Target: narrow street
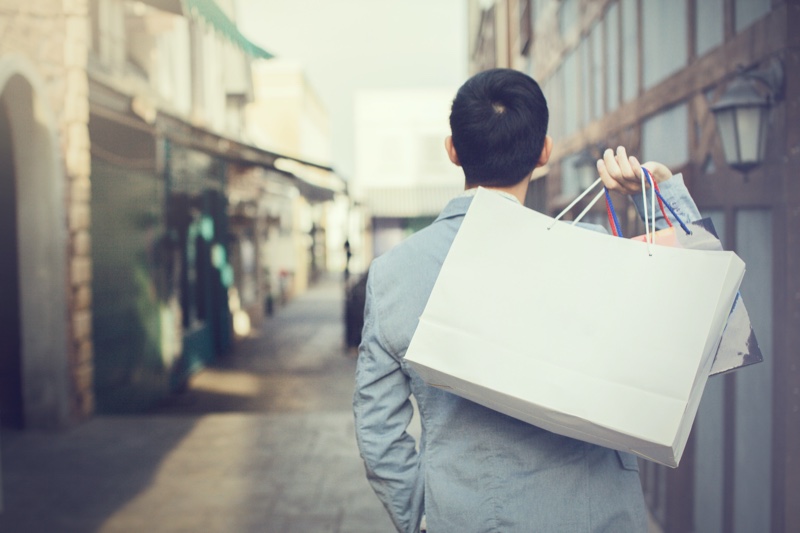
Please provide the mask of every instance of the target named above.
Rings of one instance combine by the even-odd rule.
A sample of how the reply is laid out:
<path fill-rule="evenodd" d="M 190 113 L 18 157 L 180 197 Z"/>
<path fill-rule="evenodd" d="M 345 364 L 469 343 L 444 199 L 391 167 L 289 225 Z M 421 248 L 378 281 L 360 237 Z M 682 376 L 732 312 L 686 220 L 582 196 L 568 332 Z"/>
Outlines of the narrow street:
<path fill-rule="evenodd" d="M 377 533 L 393 530 L 387 515 L 367 484 L 355 442 L 350 406 L 355 358 L 343 349 L 342 284 L 328 279 L 280 309 L 251 337 L 237 344 L 233 353 L 194 377 L 187 392 L 171 397 L 164 405 L 147 414 L 135 416 L 94 416 L 89 422 L 58 432 L 3 430 L 0 434 L 4 509 L 0 516 L 0 533 L 178 532 Z"/>

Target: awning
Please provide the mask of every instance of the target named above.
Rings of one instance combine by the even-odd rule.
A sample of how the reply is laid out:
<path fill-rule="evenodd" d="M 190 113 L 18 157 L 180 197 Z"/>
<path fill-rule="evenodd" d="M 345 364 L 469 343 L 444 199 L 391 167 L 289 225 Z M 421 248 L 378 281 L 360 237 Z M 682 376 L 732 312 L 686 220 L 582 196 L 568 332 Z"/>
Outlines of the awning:
<path fill-rule="evenodd" d="M 269 59 L 274 57 L 272 54 L 261 48 L 246 38 L 239 30 L 235 24 L 222 10 L 213 0 L 183 0 L 185 7 L 185 13 L 189 14 L 193 17 L 198 17 L 202 18 L 233 43 L 254 58 Z M 161 0 L 161 3 L 171 3 L 166 0 Z"/>

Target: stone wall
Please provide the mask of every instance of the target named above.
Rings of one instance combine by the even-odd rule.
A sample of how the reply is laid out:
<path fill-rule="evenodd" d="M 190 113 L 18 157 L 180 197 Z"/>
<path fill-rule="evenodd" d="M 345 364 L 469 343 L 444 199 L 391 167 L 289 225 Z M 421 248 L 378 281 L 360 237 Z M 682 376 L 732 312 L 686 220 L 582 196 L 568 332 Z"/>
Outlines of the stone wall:
<path fill-rule="evenodd" d="M 90 147 L 88 129 L 89 114 L 87 65 L 90 30 L 87 0 L 0 0 L 0 58 L 16 56 L 33 65 L 43 83 L 44 94 L 39 95 L 55 119 L 55 135 L 57 139 L 57 159 L 63 172 L 53 179 L 66 181 L 58 187 L 63 190 L 66 218 L 63 222 L 67 232 L 67 248 L 64 252 L 66 267 L 68 367 L 70 389 L 69 396 L 68 418 L 74 421 L 87 417 L 93 410 L 92 370 L 91 293 L 90 182 Z"/>

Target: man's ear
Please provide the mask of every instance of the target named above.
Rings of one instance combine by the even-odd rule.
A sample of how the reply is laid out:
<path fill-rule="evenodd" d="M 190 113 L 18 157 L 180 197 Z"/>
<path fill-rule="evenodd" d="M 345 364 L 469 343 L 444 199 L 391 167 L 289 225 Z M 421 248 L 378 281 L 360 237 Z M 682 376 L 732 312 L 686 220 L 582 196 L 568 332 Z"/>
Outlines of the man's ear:
<path fill-rule="evenodd" d="M 544 140 L 542 151 L 536 165 L 537 168 L 546 165 L 549 160 L 553 146 L 553 140 L 548 134 Z"/>
<path fill-rule="evenodd" d="M 451 162 L 457 166 L 461 167 L 461 164 L 452 141 L 452 136 L 447 136 L 445 139 L 445 148 L 449 158 Z"/>

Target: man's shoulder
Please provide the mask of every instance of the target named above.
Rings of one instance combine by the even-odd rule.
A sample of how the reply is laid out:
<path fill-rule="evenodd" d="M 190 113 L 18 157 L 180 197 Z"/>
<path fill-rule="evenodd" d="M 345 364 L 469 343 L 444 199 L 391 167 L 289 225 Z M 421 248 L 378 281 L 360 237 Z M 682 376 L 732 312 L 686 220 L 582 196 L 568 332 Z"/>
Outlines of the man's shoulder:
<path fill-rule="evenodd" d="M 445 256 L 457 232 L 460 220 L 437 220 L 437 221 L 409 236 L 384 254 L 375 259 L 376 263 L 389 267 L 394 265 L 403 266 L 410 262 L 421 263 L 434 258 Z"/>
<path fill-rule="evenodd" d="M 434 222 L 422 229 L 412 234 L 382 255 L 372 261 L 371 272 L 378 271 L 394 282 L 404 279 L 409 279 L 413 276 L 425 276 L 430 273 L 437 274 L 457 233 L 470 202 L 470 198 L 458 197 L 450 201 Z"/>

